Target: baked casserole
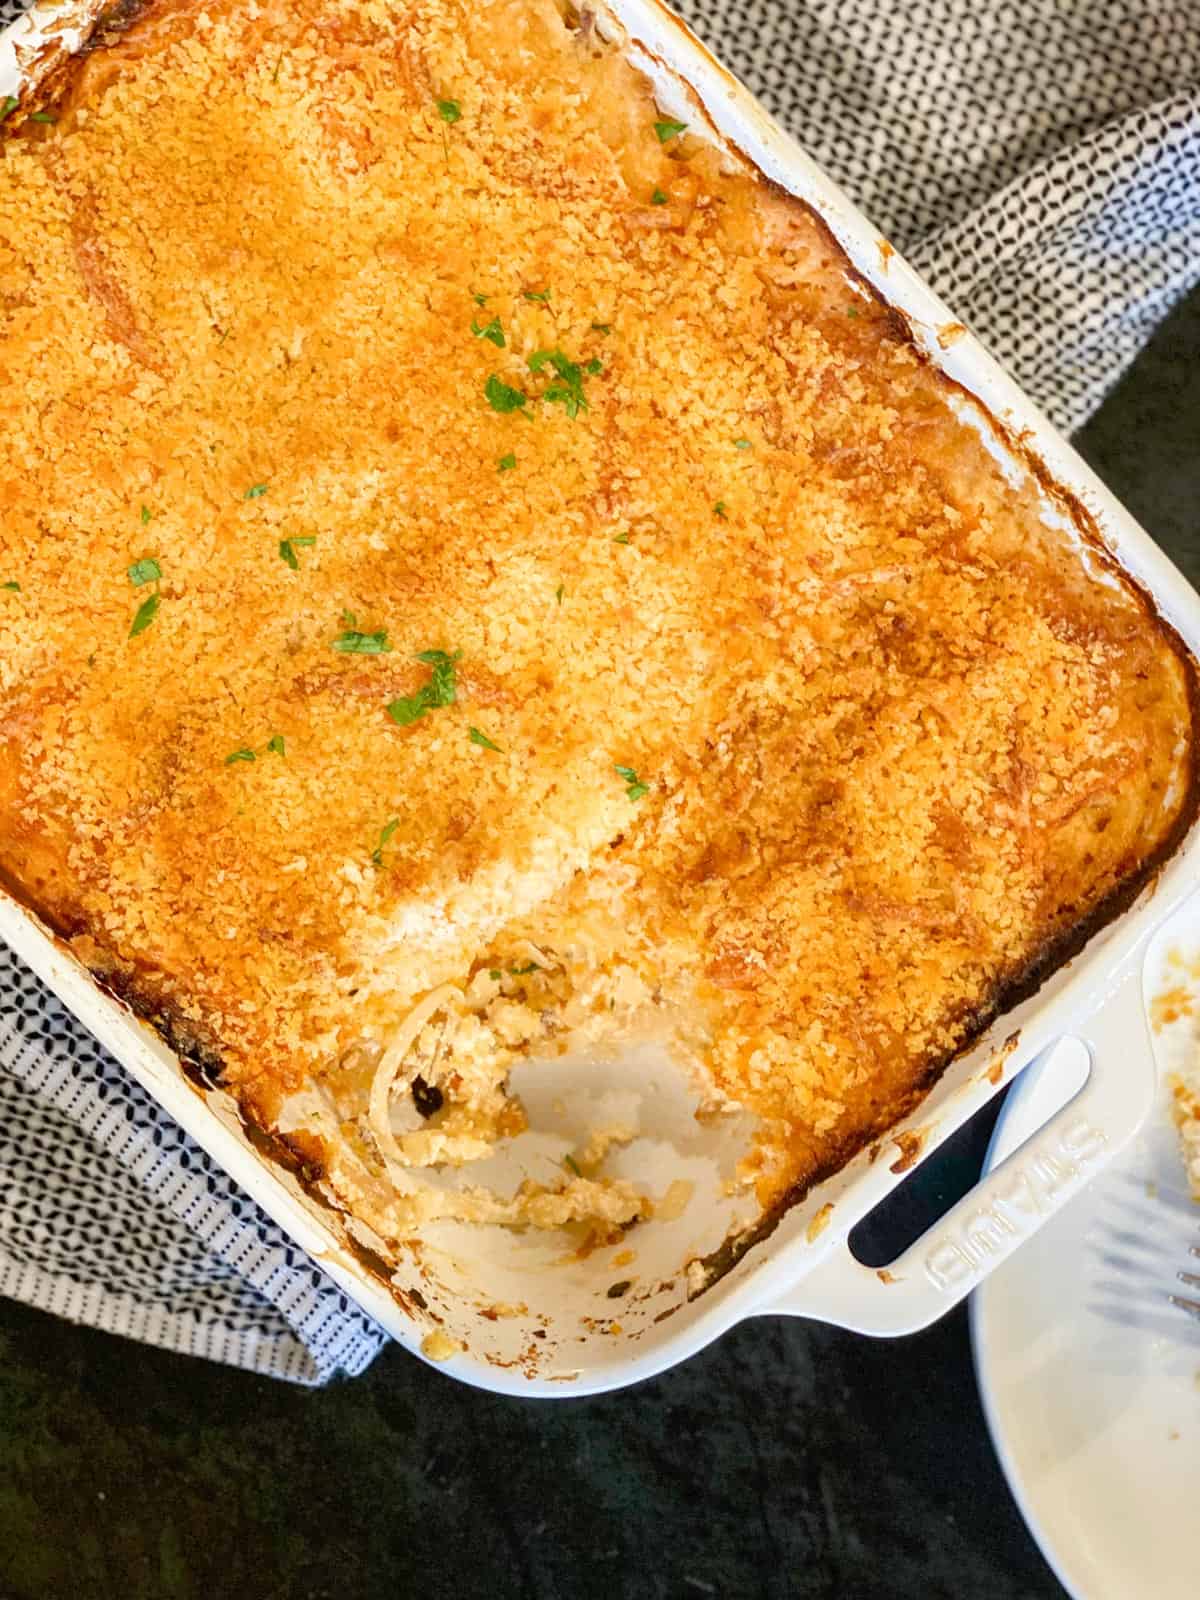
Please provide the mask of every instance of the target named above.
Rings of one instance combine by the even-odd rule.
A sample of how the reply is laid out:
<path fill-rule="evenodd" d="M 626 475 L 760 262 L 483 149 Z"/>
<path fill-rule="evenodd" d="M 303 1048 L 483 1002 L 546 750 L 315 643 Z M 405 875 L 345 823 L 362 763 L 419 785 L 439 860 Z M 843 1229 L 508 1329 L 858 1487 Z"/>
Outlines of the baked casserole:
<path fill-rule="evenodd" d="M 974 404 L 922 358 L 902 320 L 859 279 L 818 217 L 709 136 L 701 112 L 666 108 L 593 17 L 541 0 L 279 0 L 264 5 L 148 0 L 102 18 L 86 48 L 3 114 L 0 153 L 0 877 L 99 977 L 236 1097 L 249 1121 L 299 1154 L 309 1182 L 389 1248 L 439 1217 L 531 1228 L 622 1229 L 673 1201 L 605 1168 L 634 1127 L 600 1124 L 546 1178 L 503 1193 L 470 1172 L 527 1127 L 511 1069 L 647 1035 L 666 1040 L 695 1082 L 702 1117 L 744 1108 L 756 1129 L 736 1176 L 769 1217 L 897 1121 L 996 1013 L 1083 944 L 1175 847 L 1194 812 L 1193 666 L 1181 643 L 1033 462 L 1016 476 L 988 448 Z"/>

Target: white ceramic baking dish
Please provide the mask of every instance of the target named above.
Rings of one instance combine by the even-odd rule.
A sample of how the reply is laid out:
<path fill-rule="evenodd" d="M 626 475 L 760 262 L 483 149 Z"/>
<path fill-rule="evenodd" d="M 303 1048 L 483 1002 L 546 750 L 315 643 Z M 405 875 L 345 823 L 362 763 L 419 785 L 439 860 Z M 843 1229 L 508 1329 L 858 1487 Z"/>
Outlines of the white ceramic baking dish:
<path fill-rule="evenodd" d="M 228 1097 L 197 1084 L 154 1032 L 104 991 L 27 910 L 0 894 L 0 935 L 132 1074 L 319 1264 L 393 1336 L 415 1352 L 436 1328 L 463 1347 L 442 1369 L 490 1390 L 536 1396 L 577 1395 L 628 1385 L 680 1361 L 744 1318 L 767 1313 L 797 1314 L 884 1336 L 925 1326 L 951 1307 L 1052 1214 L 1134 1134 L 1152 1102 L 1154 1068 L 1141 1001 L 1140 969 L 1149 935 L 1200 879 L 1200 841 L 1195 828 L 1138 899 L 1030 997 L 1003 1016 L 946 1073 L 913 1115 L 813 1191 L 722 1273 L 688 1269 L 754 1220 L 725 1193 L 721 1179 L 745 1129 L 733 1120 L 717 1131 L 699 1129 L 678 1073 L 645 1054 L 525 1075 L 519 1086 L 535 1127 L 550 1129 L 541 1158 L 565 1146 L 573 1117 L 585 1127 L 598 1110 L 635 1114 L 643 1135 L 616 1163 L 660 1192 L 675 1177 L 691 1186 L 687 1206 L 639 1226 L 622 1248 L 565 1256 L 563 1242 L 529 1241 L 494 1229 L 446 1230 L 403 1249 L 389 1285 L 363 1231 L 306 1191 L 296 1175 L 254 1147 Z M 1200 600 L 1145 534 L 944 305 L 796 145 L 658 0 L 613 0 L 599 9 L 601 30 L 618 37 L 654 82 L 664 108 L 725 141 L 821 214 L 858 273 L 907 318 L 920 348 L 984 407 L 962 405 L 1015 473 L 1040 458 L 1051 482 L 1084 507 L 1106 543 L 1195 653 L 1200 653 Z M 1084 1040 L 1092 1061 L 1090 1078 L 1078 1097 L 884 1271 L 861 1266 L 845 1242 L 851 1229 L 1036 1055 L 1067 1034 Z M 48 39 L 72 49 L 80 37 L 80 14 L 39 8 L 0 37 L 0 99 L 45 69 Z M 1063 514 L 1051 489 L 1045 514 Z"/>

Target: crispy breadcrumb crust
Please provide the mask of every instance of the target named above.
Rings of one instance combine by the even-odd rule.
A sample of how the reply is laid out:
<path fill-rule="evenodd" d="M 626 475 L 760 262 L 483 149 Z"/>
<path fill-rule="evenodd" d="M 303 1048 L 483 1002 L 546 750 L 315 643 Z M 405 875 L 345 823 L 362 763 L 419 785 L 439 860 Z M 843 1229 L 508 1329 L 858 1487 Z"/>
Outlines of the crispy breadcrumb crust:
<path fill-rule="evenodd" d="M 108 983 L 211 1062 L 261 1124 L 361 1040 L 386 1041 L 422 994 L 496 968 L 506 977 L 481 1016 L 493 1075 L 531 1042 L 513 1009 L 601 1028 L 597 973 L 680 1019 L 715 1088 L 763 1118 L 757 1173 L 764 1205 L 796 1191 L 894 1121 L 1009 994 L 1131 893 L 1177 839 L 1193 807 L 1192 666 L 1172 633 L 1072 515 L 1048 518 L 1035 474 L 1013 484 L 889 309 L 861 286 L 818 219 L 728 155 L 664 127 L 649 86 L 618 51 L 545 0 L 304 0 L 255 6 L 154 0 L 58 75 L 52 123 L 16 111 L 0 129 L 0 585 L 0 680 L 0 874 Z M 429 682 L 428 650 L 456 653 L 456 699 L 400 726 L 386 708 Z M 346 654 L 332 647 L 345 631 L 387 635 L 385 654 Z M 520 974 L 527 941 L 555 953 L 555 973 Z M 485 398 L 490 377 L 528 397 L 505 412 Z M 562 396 L 539 350 L 573 366 Z M 150 556 L 162 577 L 135 587 L 127 570 Z M 131 637 L 137 609 L 158 594 L 153 620 Z"/>

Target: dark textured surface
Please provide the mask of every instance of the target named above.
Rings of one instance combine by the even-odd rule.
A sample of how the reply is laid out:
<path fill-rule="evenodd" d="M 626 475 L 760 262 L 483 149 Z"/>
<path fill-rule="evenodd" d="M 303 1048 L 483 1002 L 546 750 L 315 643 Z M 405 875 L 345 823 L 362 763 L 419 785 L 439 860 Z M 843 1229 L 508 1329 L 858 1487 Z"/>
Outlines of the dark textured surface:
<path fill-rule="evenodd" d="M 588 1596 L 939 1600 L 1050 1600 L 1063 1594 L 1024 1531 L 995 1463 L 980 1413 L 963 1314 L 906 1341 L 885 1345 L 805 1323 L 768 1319 L 744 1325 L 683 1368 L 622 1396 L 539 1404 L 492 1398 L 460 1387 L 391 1348 L 364 1379 L 313 1394 L 149 1350 L 0 1302 L 0 1594 L 7 1600 L 200 1600 L 356 1600 L 360 1597 Z M 1081 439 L 1085 454 L 1195 582 L 1200 580 L 1200 294 L 1173 316 Z M 917 1202 L 951 1194 L 979 1169 L 987 1127 L 960 1134 L 938 1172 L 916 1177 Z"/>

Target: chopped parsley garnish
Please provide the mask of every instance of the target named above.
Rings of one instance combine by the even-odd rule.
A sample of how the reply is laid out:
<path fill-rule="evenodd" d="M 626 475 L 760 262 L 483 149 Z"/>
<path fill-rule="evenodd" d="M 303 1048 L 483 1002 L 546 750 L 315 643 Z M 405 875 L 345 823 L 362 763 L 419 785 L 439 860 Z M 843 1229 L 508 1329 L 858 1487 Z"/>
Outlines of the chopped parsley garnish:
<path fill-rule="evenodd" d="M 660 144 L 664 144 L 686 131 L 688 125 L 672 119 L 662 119 L 654 122 L 654 129 Z"/>
<path fill-rule="evenodd" d="M 508 385 L 501 380 L 497 374 L 492 373 L 487 380 L 484 389 L 485 397 L 492 409 L 500 413 L 509 413 L 522 410 L 527 404 L 527 395 L 522 391 Z"/>
<path fill-rule="evenodd" d="M 564 1163 L 576 1177 L 582 1178 L 582 1172 L 575 1159 L 569 1154 L 564 1157 Z"/>
<path fill-rule="evenodd" d="M 716 517 L 721 520 L 727 520 L 727 510 L 726 503 L 722 500 L 715 503 L 713 510 Z"/>
<path fill-rule="evenodd" d="M 451 704 L 455 701 L 454 672 L 455 665 L 461 657 L 461 650 L 450 654 L 438 648 L 417 652 L 416 658 L 432 667 L 434 680 L 445 697 L 438 700 L 438 704 Z"/>
<path fill-rule="evenodd" d="M 550 300 L 551 291 L 549 287 L 541 291 L 534 291 L 526 290 L 522 291 L 523 298 L 531 302 L 548 304 Z"/>
<path fill-rule="evenodd" d="M 857 318 L 860 313 L 858 306 L 851 306 L 847 308 L 847 316 Z"/>
<path fill-rule="evenodd" d="M 649 786 L 640 780 L 635 770 L 629 767 L 614 763 L 614 769 L 618 775 L 627 785 L 626 792 L 627 798 L 631 801 L 636 801 L 643 797 L 649 790 Z"/>
<path fill-rule="evenodd" d="M 511 975 L 516 976 L 526 976 L 541 970 L 540 966 L 535 962 L 531 961 L 521 966 L 511 966 L 508 970 Z"/>
<path fill-rule="evenodd" d="M 8 580 L 0 584 L 0 589 L 11 592 L 21 592 L 21 586 L 19 582 L 15 580 Z"/>
<path fill-rule="evenodd" d="M 161 581 L 162 573 L 158 559 L 151 557 L 140 558 L 127 569 L 128 577 L 133 586 L 140 587 L 147 583 Z"/>
<path fill-rule="evenodd" d="M 611 333 L 611 324 L 592 322 L 591 329 L 603 335 L 607 335 Z"/>
<path fill-rule="evenodd" d="M 248 501 L 262 497 L 268 492 L 268 483 L 259 483 L 252 486 L 245 491 L 244 499 Z"/>
<path fill-rule="evenodd" d="M 431 670 L 430 680 L 413 695 L 399 698 L 389 703 L 386 709 L 390 718 L 399 726 L 408 726 L 423 718 L 428 711 L 452 705 L 456 702 L 456 664 L 461 656 L 461 650 L 450 654 L 441 650 L 428 650 L 417 653 L 416 659 L 430 666 Z"/>
<path fill-rule="evenodd" d="M 498 472 L 506 472 L 514 469 L 517 464 L 515 453 L 508 453 L 498 459 L 497 466 Z"/>
<path fill-rule="evenodd" d="M 613 542 L 623 545 L 630 545 L 630 536 L 628 532 L 623 532 L 613 537 Z"/>
<path fill-rule="evenodd" d="M 474 301 L 478 306 L 483 307 L 487 305 L 489 296 L 478 292 L 473 292 L 473 297 Z"/>
<path fill-rule="evenodd" d="M 444 99 L 437 102 L 438 113 L 443 122 L 452 125 L 458 122 L 462 116 L 460 103 L 452 99 Z"/>
<path fill-rule="evenodd" d="M 337 652 L 370 655 L 377 655 L 391 652 L 393 646 L 388 642 L 386 629 L 370 633 L 365 633 L 352 627 L 338 636 L 332 643 L 332 648 Z M 353 621 L 352 614 L 344 613 L 344 618 L 348 617 Z"/>
<path fill-rule="evenodd" d="M 583 390 L 583 372 L 594 373 L 601 370 L 600 363 L 594 358 L 583 367 L 573 362 L 559 349 L 550 350 L 545 349 L 534 352 L 528 359 L 527 365 L 534 374 L 540 373 L 548 364 L 558 378 L 543 393 L 541 398 L 549 403 L 562 404 L 571 419 L 589 408 Z"/>
<path fill-rule="evenodd" d="M 19 101 L 18 97 L 11 95 L 7 95 L 0 103 L 0 121 L 5 120 L 19 105 Z"/>
<path fill-rule="evenodd" d="M 751 441 L 745 438 L 739 438 L 733 441 L 735 448 L 741 451 L 752 449 Z"/>
<path fill-rule="evenodd" d="M 564 584 L 560 583 L 555 591 L 556 601 L 561 606 L 565 592 Z"/>
<path fill-rule="evenodd" d="M 132 585 L 137 588 L 149 583 L 157 584 L 162 578 L 160 562 L 155 557 L 144 557 L 134 562 L 127 570 L 127 575 Z M 160 595 L 157 589 L 141 603 L 135 614 L 130 629 L 129 638 L 133 638 L 150 626 L 157 615 L 160 603 Z"/>
<path fill-rule="evenodd" d="M 258 759 L 255 751 L 248 748 L 243 748 L 229 754 L 225 759 L 225 765 L 231 765 L 240 762 L 254 762 Z"/>
<path fill-rule="evenodd" d="M 129 638 L 135 637 L 151 626 L 158 612 L 160 604 L 160 595 L 156 592 L 146 598 L 139 607 L 130 626 Z"/>
<path fill-rule="evenodd" d="M 472 318 L 471 331 L 475 337 L 487 339 L 499 348 L 505 348 L 506 341 L 499 317 L 495 316 L 486 326 L 481 326 L 476 319 Z"/>
<path fill-rule="evenodd" d="M 278 755 L 281 757 L 286 757 L 285 741 L 283 736 L 279 734 L 275 734 L 270 739 L 266 747 L 267 751 Z"/>
<path fill-rule="evenodd" d="M 148 506 L 143 504 L 140 509 L 140 520 L 143 525 L 147 525 L 152 519 L 152 514 Z"/>
<path fill-rule="evenodd" d="M 58 119 L 53 114 L 43 111 L 39 111 L 31 114 L 31 120 L 38 123 L 54 125 Z"/>
<path fill-rule="evenodd" d="M 399 817 L 394 817 L 385 824 L 380 833 L 378 842 L 371 854 L 371 859 L 374 865 L 381 868 L 383 863 L 382 854 L 384 848 L 389 842 L 399 827 Z"/>
<path fill-rule="evenodd" d="M 298 548 L 315 546 L 316 536 L 293 536 L 292 538 L 284 539 L 279 542 L 278 549 L 279 556 L 292 570 L 299 570 L 300 565 L 297 553 Z"/>
<path fill-rule="evenodd" d="M 651 204 L 655 206 L 663 206 L 668 204 L 668 197 L 661 189 L 656 187 L 653 191 L 651 197 Z"/>
<path fill-rule="evenodd" d="M 340 620 L 350 628 L 354 628 L 357 623 L 356 615 L 352 612 L 344 609 L 341 615 Z"/>
<path fill-rule="evenodd" d="M 494 981 L 501 981 L 503 974 L 501 969 L 489 969 L 489 977 Z"/>
<path fill-rule="evenodd" d="M 502 753 L 500 747 L 494 743 L 476 727 L 472 726 L 468 729 L 470 742 L 484 749 L 498 753 Z"/>

